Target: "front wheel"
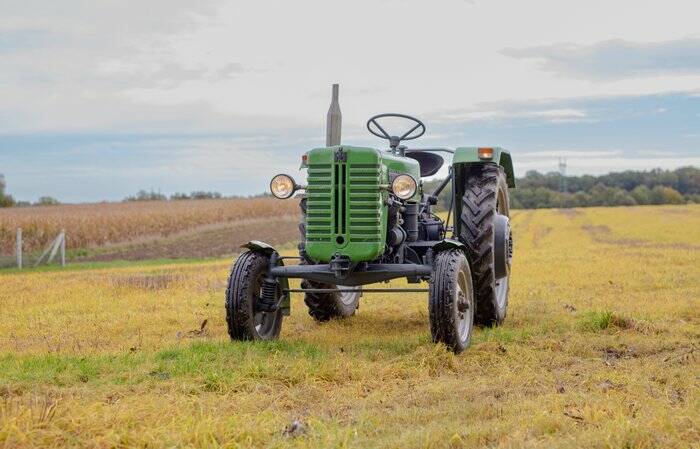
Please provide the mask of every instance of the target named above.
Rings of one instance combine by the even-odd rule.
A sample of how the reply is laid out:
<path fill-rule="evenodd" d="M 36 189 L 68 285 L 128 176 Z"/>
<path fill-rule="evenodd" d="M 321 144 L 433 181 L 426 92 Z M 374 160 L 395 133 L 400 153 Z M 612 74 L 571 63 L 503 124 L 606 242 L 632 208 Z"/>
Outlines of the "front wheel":
<path fill-rule="evenodd" d="M 436 257 L 434 271 L 429 290 L 429 312 L 431 333 L 433 341 L 443 343 L 455 353 L 459 353 L 469 346 L 474 322 L 474 298 L 469 264 L 463 252 L 459 250 L 451 250 L 438 253 Z"/>
<path fill-rule="evenodd" d="M 277 339 L 280 333 L 283 316 L 281 309 L 271 312 L 258 311 L 255 307 L 261 296 L 263 282 L 270 263 L 270 258 L 260 253 L 249 251 L 240 255 L 233 265 L 229 278 L 225 301 L 226 315 L 229 336 L 233 340 L 270 340 Z M 277 297 L 281 296 L 282 292 L 278 286 Z"/>

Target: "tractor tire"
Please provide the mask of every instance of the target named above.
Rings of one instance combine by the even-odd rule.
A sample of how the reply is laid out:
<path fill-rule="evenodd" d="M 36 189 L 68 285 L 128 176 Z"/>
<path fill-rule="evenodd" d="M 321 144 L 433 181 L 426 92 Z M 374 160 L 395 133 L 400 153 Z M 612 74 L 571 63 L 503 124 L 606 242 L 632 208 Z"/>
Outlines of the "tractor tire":
<path fill-rule="evenodd" d="M 247 251 L 240 255 L 234 263 L 229 277 L 225 300 L 226 318 L 229 336 L 233 340 L 270 340 L 277 339 L 280 333 L 283 318 L 282 309 L 272 312 L 255 311 L 255 306 L 260 297 L 262 289 L 262 282 L 270 265 L 270 259 L 265 255 L 251 251 Z M 279 296 L 282 291 L 277 291 Z"/>
<path fill-rule="evenodd" d="M 456 353 L 460 353 L 469 346 L 474 322 L 474 299 L 471 274 L 468 261 L 464 253 L 460 250 L 454 249 L 438 253 L 435 259 L 434 270 L 429 290 L 429 315 L 432 340 L 436 343 L 443 343 L 451 350 Z"/>
<path fill-rule="evenodd" d="M 351 289 L 355 291 L 349 292 L 317 293 L 309 292 L 305 293 L 304 301 L 309 310 L 309 315 L 316 320 L 321 322 L 328 321 L 332 319 L 340 319 L 349 317 L 354 315 L 359 306 L 359 302 L 361 295 L 361 288 L 327 284 L 323 284 L 307 280 L 303 280 L 301 284 L 303 289 L 312 288 L 328 288 Z"/>
<path fill-rule="evenodd" d="M 359 306 L 359 301 L 361 294 L 359 286 L 357 292 L 329 293 L 305 293 L 304 301 L 309 310 L 309 315 L 318 321 L 327 321 L 336 318 L 345 318 L 353 315 Z M 299 225 L 300 237 L 300 241 L 298 246 L 302 264 L 313 264 L 313 261 L 309 259 L 305 252 L 306 228 L 306 198 L 300 199 L 300 207 L 302 215 L 302 219 Z M 302 288 L 349 288 L 345 287 L 332 285 L 303 280 L 301 284 Z"/>
<path fill-rule="evenodd" d="M 477 324 L 487 326 L 497 326 L 505 320 L 507 312 L 510 271 L 510 264 L 512 257 L 512 240 L 509 224 L 509 200 L 505 174 L 502 167 L 494 164 L 478 164 L 467 167 L 464 177 L 465 181 L 460 220 L 460 240 L 468 247 L 467 255 L 470 263 L 476 303 L 475 320 Z"/>

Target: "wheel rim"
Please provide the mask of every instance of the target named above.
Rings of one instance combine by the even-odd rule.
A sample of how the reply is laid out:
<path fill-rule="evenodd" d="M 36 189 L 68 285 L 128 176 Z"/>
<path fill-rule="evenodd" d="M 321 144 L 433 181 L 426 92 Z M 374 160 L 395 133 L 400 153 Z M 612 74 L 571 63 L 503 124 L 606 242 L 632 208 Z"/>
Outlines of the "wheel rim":
<path fill-rule="evenodd" d="M 469 283 L 464 272 L 465 271 L 459 271 L 458 278 L 455 302 L 459 337 L 461 341 L 467 341 L 471 329 L 473 317 L 472 309 L 473 305 L 469 289 Z"/>
<path fill-rule="evenodd" d="M 506 271 L 507 273 L 505 277 L 495 280 L 495 290 L 496 302 L 499 309 L 503 309 L 506 305 L 507 298 L 509 287 L 509 281 L 511 268 L 513 247 L 512 234 L 510 228 L 508 228 L 507 235 L 507 244 Z M 499 195 L 496 208 L 497 213 L 509 217 L 509 212 L 506 207 L 506 193 L 499 190 Z"/>
<path fill-rule="evenodd" d="M 512 238 L 512 233 L 508 229 L 506 236 L 506 265 L 506 274 L 504 277 L 495 280 L 495 292 L 498 308 L 504 308 L 507 298 L 512 260 L 512 249 L 513 245 Z"/>
<path fill-rule="evenodd" d="M 346 290 L 338 293 L 340 301 L 346 306 L 350 306 L 354 304 L 359 296 L 361 291 L 361 287 L 354 287 L 350 286 L 336 285 L 337 289 Z"/>
<path fill-rule="evenodd" d="M 500 279 L 495 282 L 495 288 L 497 303 L 499 308 L 503 308 L 505 304 L 507 296 L 509 280 L 509 274 L 505 277 Z"/>

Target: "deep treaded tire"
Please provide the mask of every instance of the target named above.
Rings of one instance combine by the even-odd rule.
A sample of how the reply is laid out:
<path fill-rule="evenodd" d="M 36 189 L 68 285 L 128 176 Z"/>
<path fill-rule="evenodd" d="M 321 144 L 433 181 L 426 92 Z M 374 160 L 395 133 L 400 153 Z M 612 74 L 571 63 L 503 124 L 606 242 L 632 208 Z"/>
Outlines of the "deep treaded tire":
<path fill-rule="evenodd" d="M 251 251 L 247 251 L 240 255 L 234 263 L 229 277 L 225 300 L 226 316 L 229 336 L 233 340 L 270 340 L 275 339 L 279 336 L 283 317 L 281 308 L 275 312 L 255 312 L 255 305 L 259 298 L 265 274 L 269 266 L 270 260 L 267 256 Z"/>
<path fill-rule="evenodd" d="M 436 342 L 442 342 L 455 353 L 459 353 L 469 346 L 474 322 L 474 302 L 471 273 L 467 259 L 461 250 L 449 250 L 438 253 L 435 260 L 435 266 L 429 290 L 429 315 L 432 340 Z"/>
<path fill-rule="evenodd" d="M 327 321 L 336 318 L 345 318 L 354 315 L 356 310 L 359 306 L 361 291 L 359 287 L 355 287 L 358 292 L 328 293 L 305 293 L 304 301 L 309 310 L 309 315 L 318 321 Z M 301 284 L 302 288 L 332 288 L 349 289 L 354 287 L 349 287 L 326 284 L 322 284 L 306 280 L 303 280 Z"/>
<path fill-rule="evenodd" d="M 309 315 L 318 321 L 326 321 L 336 318 L 345 318 L 353 315 L 359 306 L 359 300 L 362 293 L 346 292 L 344 293 L 305 293 L 304 301 L 309 310 Z M 305 252 L 306 226 L 306 198 L 300 199 L 300 207 L 302 215 L 302 220 L 299 225 L 300 237 L 300 241 L 298 246 L 302 264 L 309 264 L 314 263 L 308 257 Z M 301 288 L 336 288 L 335 285 L 317 283 L 307 280 L 303 280 L 301 284 Z M 348 288 L 340 286 L 338 288 Z"/>
<path fill-rule="evenodd" d="M 508 297 L 508 276 L 497 281 L 495 272 L 494 255 L 494 222 L 497 212 L 508 217 L 509 213 L 508 193 L 505 175 L 502 167 L 494 164 L 480 164 L 470 166 L 465 173 L 465 181 L 461 215 L 460 240 L 467 246 L 473 281 L 476 304 L 475 321 L 479 325 L 493 326 L 501 324 L 506 316 Z"/>

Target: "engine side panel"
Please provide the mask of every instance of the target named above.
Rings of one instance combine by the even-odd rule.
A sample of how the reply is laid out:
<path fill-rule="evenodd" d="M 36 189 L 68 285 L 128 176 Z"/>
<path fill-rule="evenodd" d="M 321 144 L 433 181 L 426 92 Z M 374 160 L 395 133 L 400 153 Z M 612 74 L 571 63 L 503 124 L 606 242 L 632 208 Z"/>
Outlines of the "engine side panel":
<path fill-rule="evenodd" d="M 392 154 L 387 152 L 381 153 L 383 163 L 387 168 L 389 174 L 409 174 L 415 179 L 418 184 L 420 184 L 420 167 L 417 160 Z M 418 188 L 416 194 L 408 201 L 416 201 L 420 200 L 420 193 Z"/>

